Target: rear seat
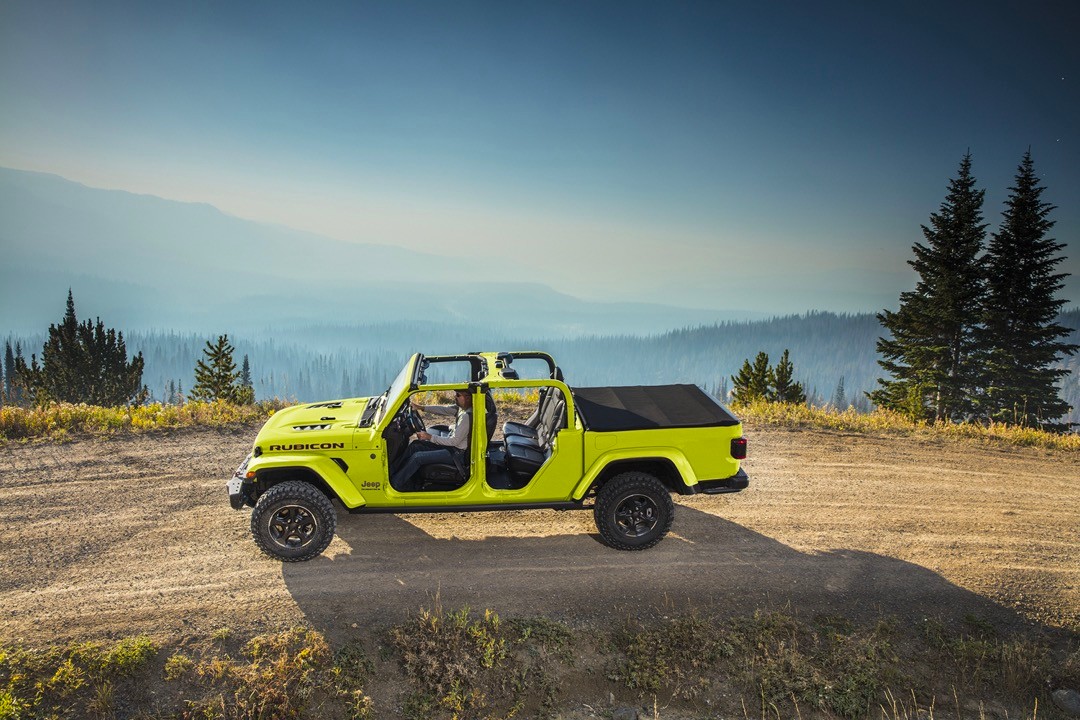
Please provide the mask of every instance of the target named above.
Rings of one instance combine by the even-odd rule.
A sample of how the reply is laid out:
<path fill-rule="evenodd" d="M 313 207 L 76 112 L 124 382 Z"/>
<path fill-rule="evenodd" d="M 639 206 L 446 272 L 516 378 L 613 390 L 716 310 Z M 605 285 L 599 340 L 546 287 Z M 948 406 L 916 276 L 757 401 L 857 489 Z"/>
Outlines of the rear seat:
<path fill-rule="evenodd" d="M 559 389 L 552 389 L 553 401 L 542 410 L 542 416 L 535 429 L 536 433 L 535 437 L 512 434 L 505 434 L 505 466 L 514 478 L 516 487 L 524 487 L 551 455 L 552 443 L 559 430 L 565 424 L 566 404 Z"/>
<path fill-rule="evenodd" d="M 546 387 L 540 390 L 541 394 L 536 410 L 523 424 L 511 421 L 504 423 L 503 430 L 504 436 L 512 435 L 536 439 L 538 433 L 537 428 L 542 421 L 546 410 L 554 401 L 555 393 L 561 394 L 556 388 Z"/>
<path fill-rule="evenodd" d="M 541 399 L 536 411 L 525 423 L 508 422 L 503 425 L 504 436 L 509 441 L 511 437 L 517 438 L 519 442 L 523 439 L 530 440 L 536 444 L 542 445 L 549 440 L 555 425 L 555 417 L 558 413 L 560 406 L 565 409 L 565 401 L 560 390 L 556 388 L 547 388 L 545 394 Z"/>
<path fill-rule="evenodd" d="M 535 447 L 522 444 L 508 444 L 506 451 L 506 465 L 508 470 L 515 478 L 517 487 L 524 487 L 546 461 L 550 454 L 550 448 L 545 451 Z"/>

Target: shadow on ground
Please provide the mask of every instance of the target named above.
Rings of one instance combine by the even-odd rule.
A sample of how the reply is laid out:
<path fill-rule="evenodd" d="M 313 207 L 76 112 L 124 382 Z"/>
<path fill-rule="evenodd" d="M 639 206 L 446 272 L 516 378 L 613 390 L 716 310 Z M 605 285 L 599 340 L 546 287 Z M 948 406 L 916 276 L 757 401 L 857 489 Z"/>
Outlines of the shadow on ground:
<path fill-rule="evenodd" d="M 400 622 L 422 606 L 430 606 L 437 594 L 445 607 L 491 608 L 504 616 L 540 615 L 573 623 L 598 623 L 655 613 L 697 611 L 725 616 L 749 615 L 756 610 L 785 609 L 807 618 L 819 613 L 842 615 L 856 621 L 871 621 L 885 614 L 913 624 L 926 617 L 958 622 L 972 615 L 1007 632 L 1035 627 L 1016 612 L 952 583 L 931 570 L 912 563 L 864 551 L 842 549 L 808 554 L 737 524 L 686 505 L 678 505 L 672 535 L 648 552 L 619 552 L 602 545 L 589 533 L 520 537 L 491 536 L 480 540 L 439 539 L 421 530 L 404 515 L 341 515 L 337 534 L 352 550 L 304 563 L 283 565 L 285 584 L 309 622 L 332 637 L 350 634 L 351 627 L 382 626 Z M 523 535 L 557 519 L 553 511 L 530 511 L 519 515 Z M 461 523 L 483 522 L 484 513 L 461 517 Z"/>

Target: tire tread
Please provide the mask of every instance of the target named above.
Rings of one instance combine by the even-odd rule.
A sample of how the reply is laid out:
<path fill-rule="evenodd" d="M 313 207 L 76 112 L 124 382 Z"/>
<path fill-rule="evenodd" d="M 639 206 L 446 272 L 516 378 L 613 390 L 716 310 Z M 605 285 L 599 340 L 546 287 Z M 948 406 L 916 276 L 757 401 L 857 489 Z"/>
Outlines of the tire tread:
<path fill-rule="evenodd" d="M 336 512 L 330 499 L 311 483 L 291 480 L 274 485 L 260 496 L 251 515 L 251 532 L 256 544 L 262 552 L 270 557 L 283 562 L 302 562 L 316 557 L 326 549 L 332 540 L 336 531 Z M 268 508 L 280 499 L 295 499 L 310 503 L 323 515 L 325 522 L 322 532 L 322 537 L 303 554 L 295 556 L 284 556 L 275 551 L 269 541 L 259 530 L 261 521 Z"/>
<path fill-rule="evenodd" d="M 598 492 L 594 508 L 594 520 L 604 542 L 611 547 L 619 550 L 638 551 L 653 547 L 663 539 L 670 530 L 674 517 L 674 505 L 667 487 L 657 478 L 649 473 L 637 471 L 629 471 L 618 475 L 605 483 Z M 615 500 L 627 491 L 635 488 L 651 490 L 660 501 L 661 509 L 666 513 L 655 537 L 643 544 L 629 544 L 619 538 L 604 519 Z"/>

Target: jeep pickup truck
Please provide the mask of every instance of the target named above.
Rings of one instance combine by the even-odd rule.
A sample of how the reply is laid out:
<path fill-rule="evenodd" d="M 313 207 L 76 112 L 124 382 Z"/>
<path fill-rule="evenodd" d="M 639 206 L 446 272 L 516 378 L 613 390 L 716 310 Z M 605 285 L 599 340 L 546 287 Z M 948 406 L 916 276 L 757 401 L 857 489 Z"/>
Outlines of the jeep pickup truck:
<path fill-rule="evenodd" d="M 749 481 L 739 462 L 747 456 L 741 423 L 724 407 L 695 385 L 570 388 L 550 354 L 533 352 L 481 352 L 450 356 L 413 355 L 382 395 L 297 405 L 275 413 L 258 433 L 252 451 L 226 484 L 232 508 L 252 507 L 251 530 L 256 544 L 271 557 L 290 563 L 318 556 L 331 542 L 337 522 L 334 500 L 350 513 L 476 511 L 544 508 L 593 510 L 596 525 L 606 545 L 623 550 L 643 550 L 657 544 L 669 531 L 675 513 L 671 495 L 732 493 L 746 488 Z M 414 433 L 428 430 L 409 400 L 415 395 L 453 391 L 466 388 L 472 397 L 469 450 L 455 453 L 453 463 L 423 466 L 415 491 L 399 492 L 388 482 Z M 496 440 L 498 398 L 514 394 L 539 400 L 525 422 L 504 422 L 501 439 Z M 521 379 L 513 362 L 526 359 L 545 368 L 539 379 Z M 429 374 L 441 376 L 429 383 Z"/>

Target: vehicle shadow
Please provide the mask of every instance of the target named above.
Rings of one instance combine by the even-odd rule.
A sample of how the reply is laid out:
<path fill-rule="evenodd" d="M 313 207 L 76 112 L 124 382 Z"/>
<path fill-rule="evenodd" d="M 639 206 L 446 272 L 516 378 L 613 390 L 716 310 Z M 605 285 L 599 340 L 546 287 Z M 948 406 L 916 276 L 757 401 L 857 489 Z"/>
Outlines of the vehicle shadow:
<path fill-rule="evenodd" d="M 338 527 L 338 552 L 304 563 L 282 565 L 287 588 L 309 622 L 332 637 L 354 635 L 356 627 L 381 627 L 400 622 L 422 606 L 430 607 L 437 597 L 444 607 L 490 608 L 505 616 L 540 615 L 573 622 L 600 622 L 645 614 L 690 611 L 733 616 L 781 608 L 807 618 L 824 613 L 869 623 L 883 615 L 914 624 L 930 616 L 954 624 L 971 615 L 1004 631 L 1031 629 L 1035 624 L 1012 610 L 948 581 L 938 573 L 913 563 L 865 551 L 841 549 L 820 553 L 805 553 L 738 524 L 686 505 L 677 505 L 674 533 L 648 552 L 620 552 L 599 544 L 590 532 L 547 534 L 551 525 L 564 521 L 553 511 L 527 511 L 512 518 L 520 521 L 520 536 L 494 536 L 472 540 L 434 538 L 409 521 L 417 515 L 341 515 Z"/>

